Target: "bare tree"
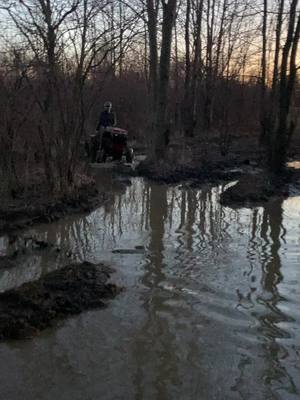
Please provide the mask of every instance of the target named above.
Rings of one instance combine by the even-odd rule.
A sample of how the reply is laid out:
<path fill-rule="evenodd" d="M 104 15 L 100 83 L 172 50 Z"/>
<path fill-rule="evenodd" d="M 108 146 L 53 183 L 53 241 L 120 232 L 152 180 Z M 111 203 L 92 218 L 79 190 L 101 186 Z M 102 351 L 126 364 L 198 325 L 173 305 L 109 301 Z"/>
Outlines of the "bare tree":
<path fill-rule="evenodd" d="M 191 0 L 186 0 L 186 8 L 185 31 L 185 83 L 184 88 L 183 111 L 183 116 L 185 136 L 189 136 L 192 132 L 190 130 L 191 126 L 190 121 L 191 116 L 190 109 L 191 106 L 190 101 L 191 72 L 191 57 L 190 32 L 191 10 Z"/>
<path fill-rule="evenodd" d="M 18 155 L 17 151 L 18 141 L 23 148 L 28 148 L 28 138 L 24 137 L 21 142 L 20 131 L 26 124 L 33 106 L 32 101 L 27 98 L 28 86 L 24 77 L 25 72 L 24 67 L 24 63 L 21 53 L 14 48 L 5 60 L 2 60 L 0 79 L 0 95 L 1 99 L 0 112 L 0 150 L 2 154 L 0 164 L 1 188 L 1 195 L 14 197 L 16 193 L 24 188 L 24 180 L 26 176 L 21 180 L 18 173 Z M 20 156 L 24 157 L 25 161 L 32 155 L 29 150 L 25 154 L 21 152 Z"/>
<path fill-rule="evenodd" d="M 267 36 L 268 14 L 268 0 L 263 0 L 263 11 L 262 34 L 262 44 L 261 67 L 261 113 L 260 117 L 261 129 L 261 135 L 260 137 L 262 142 L 265 142 L 266 132 L 267 111 L 266 106 L 266 89 L 267 67 Z"/>
<path fill-rule="evenodd" d="M 158 9 L 158 2 L 155 7 L 153 0 L 147 0 L 148 27 L 149 37 L 150 59 L 150 75 L 152 90 L 152 96 L 153 102 L 155 135 L 153 151 L 156 157 L 161 158 L 165 151 L 166 146 L 168 142 L 169 132 L 169 127 L 166 117 L 168 101 L 168 89 L 170 74 L 172 36 L 176 12 L 177 0 L 169 0 L 168 2 L 161 0 L 162 12 L 162 37 L 160 49 L 160 56 L 158 61 L 158 43 L 157 39 Z"/>
<path fill-rule="evenodd" d="M 282 52 L 282 60 L 279 74 L 280 80 L 279 84 L 278 105 L 278 122 L 277 124 L 271 133 L 271 138 L 269 147 L 270 151 L 269 156 L 271 170 L 276 173 L 280 172 L 283 168 L 285 163 L 289 142 L 295 127 L 295 122 L 291 119 L 289 122 L 291 102 L 295 84 L 297 68 L 296 63 L 296 58 L 300 34 L 300 15 L 297 10 L 298 0 L 293 0 L 290 6 L 288 24 L 287 35 Z"/>
<path fill-rule="evenodd" d="M 156 107 L 158 88 L 157 90 L 158 82 L 158 41 L 157 36 L 158 14 L 158 2 L 154 3 L 154 0 L 147 0 L 146 4 L 147 10 L 147 23 L 149 39 L 149 52 L 150 58 L 149 62 L 150 66 L 150 91 L 152 99 L 152 104 L 154 112 Z"/>
<path fill-rule="evenodd" d="M 28 47 L 27 51 L 31 56 L 31 65 L 27 72 L 25 77 L 31 89 L 39 110 L 35 117 L 35 122 L 41 145 L 40 150 L 44 164 L 44 169 L 49 189 L 63 191 L 73 190 L 75 183 L 74 179 L 79 166 L 78 157 L 80 150 L 80 141 L 84 133 L 86 116 L 97 97 L 89 98 L 89 107 L 85 100 L 85 90 L 92 72 L 106 63 L 106 70 L 110 72 L 126 52 L 126 47 L 136 33 L 134 26 L 138 16 L 131 14 L 126 18 L 122 14 L 122 23 L 112 29 L 112 18 L 120 18 L 115 13 L 111 13 L 111 2 L 106 1 L 96 2 L 89 0 L 69 0 L 63 4 L 58 0 L 24 0 L 19 4 L 12 2 L 4 7 Z M 107 15 L 109 19 L 106 25 Z M 114 40 L 110 40 L 113 34 Z"/>

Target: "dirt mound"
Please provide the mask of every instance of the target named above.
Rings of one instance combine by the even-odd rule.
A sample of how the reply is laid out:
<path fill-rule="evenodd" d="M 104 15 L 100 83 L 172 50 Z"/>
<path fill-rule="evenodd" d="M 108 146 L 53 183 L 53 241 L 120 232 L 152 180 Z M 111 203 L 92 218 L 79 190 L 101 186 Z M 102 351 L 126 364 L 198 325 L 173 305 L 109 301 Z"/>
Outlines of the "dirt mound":
<path fill-rule="evenodd" d="M 27 283 L 16 289 L 0 294 L 0 340 L 11 339 L 19 339 L 31 337 L 40 331 L 52 325 L 52 322 L 58 319 L 65 318 L 71 315 L 78 314 L 85 310 L 97 308 L 106 306 L 103 300 L 114 298 L 121 290 L 115 285 L 107 283 L 112 271 L 111 269 L 101 264 L 98 265 L 85 262 L 81 264 L 72 264 L 62 269 L 49 274 L 35 282 Z"/>

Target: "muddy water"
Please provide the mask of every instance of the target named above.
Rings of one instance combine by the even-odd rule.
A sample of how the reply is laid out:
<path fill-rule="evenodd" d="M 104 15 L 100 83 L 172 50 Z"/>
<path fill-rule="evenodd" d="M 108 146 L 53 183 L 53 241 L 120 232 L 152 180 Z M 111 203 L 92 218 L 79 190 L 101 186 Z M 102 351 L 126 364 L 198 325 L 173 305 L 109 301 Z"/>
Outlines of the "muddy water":
<path fill-rule="evenodd" d="M 234 210 L 220 206 L 218 199 L 222 187 L 206 188 L 195 190 L 150 184 L 136 178 L 129 187 L 105 178 L 107 189 L 115 194 L 111 201 L 89 215 L 69 218 L 51 225 L 41 225 L 30 232 L 61 246 L 69 257 L 94 261 L 105 261 L 117 269 L 113 279 L 127 289 L 109 304 L 108 309 L 92 311 L 59 323 L 33 340 L 0 344 L 0 400 L 50 400 L 183 399 L 207 400 L 218 399 L 288 400 L 300 398 L 300 198 L 297 194 L 283 202 L 275 201 L 264 208 Z M 20 267 L 0 272 L 0 290 L 4 290 L 40 276 L 58 265 L 55 254 L 35 254 Z M 7 238 L 0 238 L 0 244 L 3 252 L 7 245 Z M 117 249 L 122 249 L 122 253 L 112 253 Z M 142 246 L 135 252 L 135 246 Z"/>

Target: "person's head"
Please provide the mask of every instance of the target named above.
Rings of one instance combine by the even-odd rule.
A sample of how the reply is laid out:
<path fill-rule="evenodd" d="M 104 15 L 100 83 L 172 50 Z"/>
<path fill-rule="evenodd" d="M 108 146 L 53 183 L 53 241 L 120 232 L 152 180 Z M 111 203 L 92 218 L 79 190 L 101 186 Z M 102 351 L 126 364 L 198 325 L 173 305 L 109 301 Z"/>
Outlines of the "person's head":
<path fill-rule="evenodd" d="M 107 111 L 110 112 L 112 108 L 112 103 L 110 101 L 106 101 L 104 104 L 104 108 L 106 112 Z"/>

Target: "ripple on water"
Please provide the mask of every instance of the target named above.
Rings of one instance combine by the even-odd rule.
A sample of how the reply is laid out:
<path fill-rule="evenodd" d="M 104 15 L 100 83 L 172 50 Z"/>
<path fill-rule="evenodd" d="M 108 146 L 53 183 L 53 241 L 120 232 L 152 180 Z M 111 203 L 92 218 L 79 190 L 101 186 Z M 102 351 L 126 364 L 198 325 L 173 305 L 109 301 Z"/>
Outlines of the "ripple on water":
<path fill-rule="evenodd" d="M 107 190 L 113 192 L 112 201 L 87 216 L 70 217 L 50 225 L 37 226 L 32 231 L 37 235 L 70 250 L 77 258 L 110 263 L 117 269 L 114 279 L 126 287 L 126 291 L 113 301 L 107 310 L 85 314 L 60 326 L 32 342 L 20 344 L 15 348 L 9 345 L 0 345 L 0 354 L 4 366 L 14 360 L 15 370 L 11 374 L 0 367 L 0 386 L 5 387 L 4 398 L 11 400 L 16 392 L 14 381 L 16 373 L 24 383 L 23 392 L 29 394 L 32 387 L 43 394 L 44 385 L 53 368 L 75 384 L 68 388 L 68 395 L 84 392 L 87 398 L 95 398 L 104 392 L 107 399 L 121 398 L 198 399 L 245 399 L 266 400 L 299 398 L 300 382 L 300 313 L 300 247 L 300 199 L 294 191 L 293 198 L 282 202 L 276 201 L 259 208 L 234 210 L 221 206 L 218 200 L 223 186 L 195 190 L 152 184 L 133 178 L 131 186 L 120 190 L 107 182 Z M 34 279 L 49 270 L 51 262 L 46 256 L 35 265 L 0 273 L 0 285 L 7 287 L 20 284 L 22 280 Z M 118 248 L 133 249 L 143 245 L 146 251 L 141 254 L 113 254 L 112 250 Z M 61 358 L 70 361 L 72 367 L 68 373 L 60 362 Z M 35 361 L 39 360 L 40 378 L 36 378 Z M 91 384 L 86 385 L 86 380 L 78 371 L 84 371 Z M 61 394 L 66 389 L 63 379 L 60 383 Z M 5 250 L 6 243 L 3 238 L 0 248 Z M 103 359 L 109 364 L 109 369 L 103 366 Z M 54 352 L 61 355 L 53 358 Z"/>

